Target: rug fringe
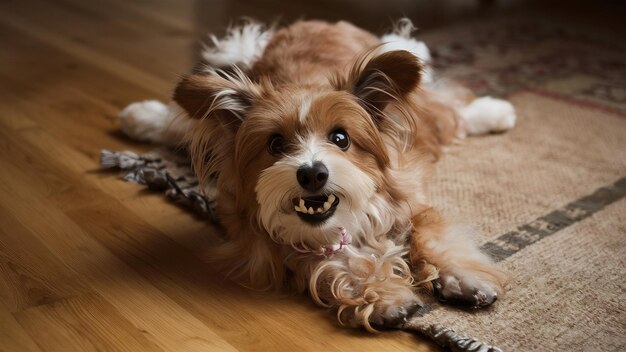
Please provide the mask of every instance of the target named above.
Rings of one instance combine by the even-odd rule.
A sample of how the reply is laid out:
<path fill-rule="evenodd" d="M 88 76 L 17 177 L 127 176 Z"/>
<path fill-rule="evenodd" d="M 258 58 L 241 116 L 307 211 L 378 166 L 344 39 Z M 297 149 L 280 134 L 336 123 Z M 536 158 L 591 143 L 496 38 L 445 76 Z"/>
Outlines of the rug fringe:
<path fill-rule="evenodd" d="M 159 156 L 158 152 L 140 155 L 129 151 L 115 152 L 103 149 L 100 154 L 100 163 L 103 169 L 122 169 L 121 177 L 127 181 L 145 185 L 151 190 L 163 192 L 169 199 L 183 204 L 198 214 L 217 224 L 218 222 L 215 210 L 215 192 L 202 193 L 195 178 L 189 178 L 179 172 L 174 177 L 168 168 L 177 164 Z"/>
<path fill-rule="evenodd" d="M 118 167 L 122 169 L 126 169 L 134 167 L 145 164 L 145 160 L 137 154 L 133 152 L 127 151 L 119 152 L 115 152 L 103 149 L 100 154 L 100 163 L 103 168 L 114 168 Z"/>
<path fill-rule="evenodd" d="M 438 324 L 433 324 L 421 323 L 414 320 L 406 323 L 400 329 L 407 331 L 417 332 L 429 338 L 444 349 L 454 352 L 503 352 L 500 348 L 484 343 L 474 338 L 461 335 L 452 329 Z"/>

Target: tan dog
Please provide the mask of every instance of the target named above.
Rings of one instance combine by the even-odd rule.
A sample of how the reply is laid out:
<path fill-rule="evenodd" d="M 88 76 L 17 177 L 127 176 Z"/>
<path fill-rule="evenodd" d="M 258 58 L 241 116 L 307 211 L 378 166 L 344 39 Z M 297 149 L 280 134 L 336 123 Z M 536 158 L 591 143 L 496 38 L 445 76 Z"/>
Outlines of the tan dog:
<path fill-rule="evenodd" d="M 511 104 L 493 98 L 476 98 L 458 86 L 433 82 L 426 45 L 409 37 L 411 23 L 402 19 L 394 32 L 380 39 L 348 23 L 299 22 L 279 30 L 265 30 L 254 22 L 232 30 L 225 39 L 212 38 L 214 45 L 203 53 L 205 64 L 179 82 L 169 107 L 157 102 L 133 103 L 120 114 L 123 131 L 135 138 L 168 144 L 187 143 L 198 177 L 205 182 L 215 178 L 219 192 L 217 209 L 229 239 L 211 253 L 211 259 L 229 276 L 243 285 L 263 289 L 289 287 L 307 290 L 319 305 L 337 307 L 340 322 L 373 330 L 372 324 L 385 325 L 396 324 L 421 305 L 415 287 L 424 286 L 443 300 L 479 307 L 491 305 L 502 292 L 505 278 L 461 228 L 450 226 L 428 203 L 425 189 L 442 145 L 467 135 L 511 128 L 516 120 Z"/>

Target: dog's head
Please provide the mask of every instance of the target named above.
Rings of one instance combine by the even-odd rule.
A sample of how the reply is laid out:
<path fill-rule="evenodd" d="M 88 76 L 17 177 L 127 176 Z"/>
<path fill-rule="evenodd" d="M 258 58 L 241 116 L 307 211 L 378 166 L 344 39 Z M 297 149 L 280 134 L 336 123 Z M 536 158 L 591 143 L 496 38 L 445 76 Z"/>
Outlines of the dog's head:
<path fill-rule="evenodd" d="M 263 77 L 255 83 L 240 72 L 226 73 L 222 71 L 184 77 L 175 90 L 174 99 L 193 117 L 204 119 L 206 125 L 195 131 L 191 147 L 195 166 L 201 176 L 216 173 L 229 180 L 220 180 L 220 185 L 228 187 L 241 212 L 253 217 L 276 242 L 302 246 L 317 246 L 337 242 L 340 237 L 340 227 L 357 234 L 365 222 L 382 221 L 391 210 L 387 201 L 377 196 L 383 189 L 388 193 L 389 146 L 393 133 L 403 133 L 390 128 L 393 124 L 383 112 L 390 103 L 397 103 L 418 86 L 421 66 L 415 56 L 405 51 L 393 51 L 378 55 L 369 54 L 358 60 L 351 69 L 325 87 L 294 85 L 274 86 Z"/>

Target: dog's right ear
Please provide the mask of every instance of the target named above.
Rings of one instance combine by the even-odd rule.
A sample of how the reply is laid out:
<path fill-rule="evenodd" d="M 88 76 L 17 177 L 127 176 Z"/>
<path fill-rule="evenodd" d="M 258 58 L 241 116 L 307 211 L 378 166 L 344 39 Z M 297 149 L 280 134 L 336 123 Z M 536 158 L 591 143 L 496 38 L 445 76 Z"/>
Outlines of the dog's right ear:
<path fill-rule="evenodd" d="M 380 118 L 386 106 L 394 100 L 403 98 L 409 93 L 418 87 L 421 79 L 422 64 L 416 56 L 406 50 L 397 50 L 378 54 L 375 50 L 367 53 L 356 61 L 347 78 L 338 84 L 338 88 L 347 90 L 357 97 L 360 104 L 375 118 Z"/>
<path fill-rule="evenodd" d="M 218 71 L 213 71 L 202 74 L 192 74 L 184 76 L 174 90 L 173 100 L 185 110 L 191 118 L 199 119 L 210 118 L 216 118 L 226 128 L 235 130 L 240 126 L 253 103 L 260 95 L 260 87 L 254 83 L 241 71 L 230 72 Z"/>

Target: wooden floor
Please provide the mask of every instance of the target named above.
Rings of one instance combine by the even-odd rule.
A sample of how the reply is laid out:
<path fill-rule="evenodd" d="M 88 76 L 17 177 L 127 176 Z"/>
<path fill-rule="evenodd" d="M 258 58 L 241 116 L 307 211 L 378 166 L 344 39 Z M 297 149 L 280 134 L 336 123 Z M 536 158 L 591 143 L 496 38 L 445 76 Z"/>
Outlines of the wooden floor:
<path fill-rule="evenodd" d="M 332 314 L 311 304 L 305 297 L 271 296 L 244 290 L 223 280 L 201 261 L 202 248 L 214 239 L 214 229 L 167 202 L 160 196 L 119 180 L 114 174 L 98 171 L 99 148 L 145 150 L 151 147 L 126 141 L 118 131 L 117 112 L 129 102 L 151 98 L 166 100 L 177 77 L 191 66 L 200 33 L 212 28 L 221 28 L 235 15 L 259 13 L 264 19 L 274 15 L 275 8 L 264 6 L 265 1 L 194 1 L 158 0 L 152 1 L 16 0 L 0 2 L 0 351 L 276 351 L 379 351 L 383 350 L 430 351 L 435 347 L 407 333 L 389 332 L 375 336 L 338 327 Z M 384 25 L 393 14 L 370 23 L 380 9 L 374 9 L 353 20 L 373 28 Z M 310 16 L 321 16 L 325 8 L 332 20 L 340 14 L 326 7 L 308 7 Z M 287 18 L 296 17 L 297 9 L 290 5 Z M 346 4 L 343 11 L 353 13 Z"/>

